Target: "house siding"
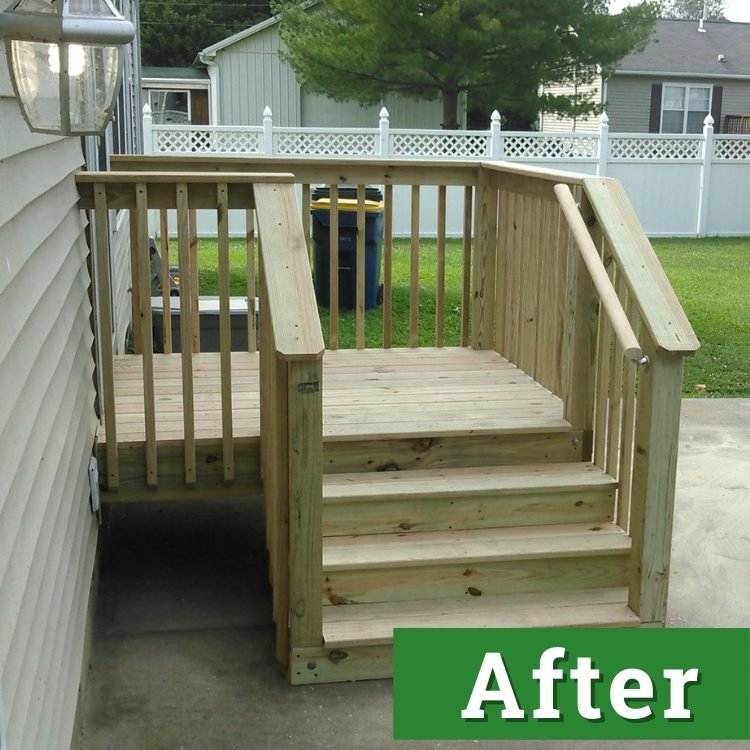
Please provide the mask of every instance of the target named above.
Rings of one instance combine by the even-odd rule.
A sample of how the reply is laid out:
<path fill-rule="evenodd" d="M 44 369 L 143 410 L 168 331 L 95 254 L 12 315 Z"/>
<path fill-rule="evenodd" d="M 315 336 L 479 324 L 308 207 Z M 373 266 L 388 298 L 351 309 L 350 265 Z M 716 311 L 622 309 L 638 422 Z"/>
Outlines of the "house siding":
<path fill-rule="evenodd" d="M 599 115 L 594 114 L 576 117 L 565 117 L 553 114 L 541 113 L 540 118 L 540 131 L 549 132 L 596 131 L 599 127 Z M 602 82 L 600 78 L 588 84 L 579 84 L 578 89 L 579 95 L 588 96 L 596 103 L 600 103 L 602 99 Z M 549 84 L 544 87 L 545 93 L 556 95 L 573 95 L 575 91 L 574 83 L 564 83 L 560 84 Z"/>
<path fill-rule="evenodd" d="M 219 76 L 219 125 L 256 125 L 262 123 L 262 113 L 266 106 L 270 106 L 273 113 L 274 123 L 280 126 L 300 126 L 300 91 L 293 69 L 279 57 L 281 43 L 278 25 L 274 25 L 217 52 L 216 59 Z"/>
<path fill-rule="evenodd" d="M 293 69 L 282 60 L 279 53 L 283 47 L 277 23 L 217 51 L 219 125 L 260 125 L 265 106 L 272 108 L 274 125 L 285 127 L 377 127 L 382 104 L 364 107 L 355 102 L 336 102 L 324 96 L 307 92 L 301 89 Z M 442 118 L 442 106 L 440 100 L 424 101 L 413 100 L 397 94 L 390 94 L 383 101 L 391 116 L 390 125 L 395 128 L 439 128 Z"/>
<path fill-rule="evenodd" d="M 0 508 L 0 686 L 8 750 L 67 748 L 71 742 L 82 663 L 85 623 L 97 536 L 96 525 L 89 509 L 87 465 L 95 436 L 92 340 L 90 321 L 88 254 L 73 174 L 83 163 L 80 140 L 31 134 L 21 116 L 7 76 L 5 54 L 0 55 L 0 319 Z"/>
<path fill-rule="evenodd" d="M 652 84 L 673 82 L 677 84 L 694 83 L 723 87 L 722 112 L 722 121 L 719 126 L 722 133 L 724 118 L 727 114 L 741 114 L 750 113 L 750 81 L 718 79 L 665 77 L 661 76 L 637 76 L 615 75 L 608 81 L 606 110 L 609 116 L 611 132 L 633 132 L 644 133 L 649 131 L 650 102 Z"/>

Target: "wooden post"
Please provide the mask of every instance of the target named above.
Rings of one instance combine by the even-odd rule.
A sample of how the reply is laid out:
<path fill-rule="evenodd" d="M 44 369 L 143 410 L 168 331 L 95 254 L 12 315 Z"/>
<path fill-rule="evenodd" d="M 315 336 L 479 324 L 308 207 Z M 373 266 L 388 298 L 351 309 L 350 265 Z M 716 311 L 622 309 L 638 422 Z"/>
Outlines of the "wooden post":
<path fill-rule="evenodd" d="M 357 185 L 357 201 L 356 224 L 357 228 L 356 245 L 355 275 L 356 285 L 355 305 L 356 311 L 355 315 L 356 321 L 356 349 L 365 349 L 365 319 L 366 297 L 366 222 L 365 185 Z"/>
<path fill-rule="evenodd" d="M 160 214 L 160 236 L 161 258 L 161 274 L 163 313 L 163 353 L 172 354 L 171 296 L 171 281 L 169 257 L 169 238 L 168 215 L 167 209 L 161 209 Z"/>
<path fill-rule="evenodd" d="M 469 347 L 470 325 L 471 291 L 472 223 L 473 207 L 473 188 L 467 185 L 464 189 L 464 206 L 462 256 L 462 286 L 461 309 L 461 347 Z"/>
<path fill-rule="evenodd" d="M 649 364 L 640 371 L 636 417 L 630 532 L 632 539 L 632 561 L 629 591 L 629 607 L 640 617 L 642 624 L 663 625 L 665 621 L 670 561 L 683 365 L 683 354 L 671 353 L 656 348 L 647 332 L 642 328 L 641 335 L 644 352 L 649 358 Z"/>
<path fill-rule="evenodd" d="M 322 358 L 311 360 L 292 360 L 287 363 L 288 462 L 289 514 L 289 614 L 290 644 L 292 648 L 319 646 L 322 642 L 322 395 Z"/>
<path fill-rule="evenodd" d="M 235 479 L 232 413 L 231 330 L 229 248 L 229 192 L 227 183 L 218 183 L 217 188 L 218 267 L 220 320 L 219 325 L 221 381 L 223 478 L 225 482 L 230 483 Z"/>
<path fill-rule="evenodd" d="M 192 352 L 197 353 L 201 352 L 200 343 L 199 278 L 198 249 L 197 222 L 197 214 L 195 209 L 189 209 L 189 245 L 190 249 L 189 258 L 189 285 L 183 290 L 182 295 L 189 294 L 191 298 L 192 334 Z M 183 349 L 191 343 L 182 338 L 181 345 Z"/>
<path fill-rule="evenodd" d="M 581 460 L 587 461 L 591 459 L 592 451 L 595 372 L 595 358 L 598 311 L 595 287 L 579 253 L 573 245 L 567 224 L 564 220 L 561 224 L 561 241 L 568 243 L 568 257 L 563 355 L 563 379 L 562 386 L 565 419 L 569 421 L 575 430 L 583 430 L 583 440 Z"/>
<path fill-rule="evenodd" d="M 190 292 L 190 230 L 188 184 L 179 182 L 176 186 L 176 201 L 177 211 L 179 268 L 181 283 L 180 312 L 180 330 L 183 412 L 184 446 L 184 468 L 186 485 L 191 486 L 196 483 L 196 448 L 195 441 L 192 354 L 192 296 Z"/>
<path fill-rule="evenodd" d="M 151 279 L 148 227 L 148 206 L 147 187 L 145 183 L 135 184 L 135 237 L 131 237 L 131 243 L 135 241 L 141 282 L 145 285 L 140 294 L 140 315 L 143 373 L 143 387 L 146 457 L 146 483 L 149 488 L 156 488 L 158 484 L 156 431 L 155 420 L 155 394 L 153 360 L 153 337 L 150 287 Z"/>
<path fill-rule="evenodd" d="M 445 298 L 446 231 L 446 205 L 447 189 L 445 185 L 440 185 L 438 189 L 438 204 L 437 211 L 438 215 L 437 236 L 437 254 L 436 285 L 437 285 L 435 302 L 436 308 L 436 317 L 435 324 L 436 332 L 435 347 L 442 347 L 444 342 Z"/>
<path fill-rule="evenodd" d="M 393 185 L 385 185 L 384 202 L 384 233 L 383 256 L 384 289 L 383 308 L 383 345 L 384 349 L 392 348 L 392 338 L 393 262 Z"/>
<path fill-rule="evenodd" d="M 476 194 L 475 223 L 475 246 L 473 270 L 472 313 L 472 334 L 471 339 L 472 347 L 476 349 L 492 349 L 494 345 L 495 289 L 498 190 L 491 187 L 485 170 L 480 168 Z"/>
<path fill-rule="evenodd" d="M 109 258 L 109 241 L 106 187 L 101 184 L 94 187 L 96 235 L 97 273 L 99 324 L 99 348 L 101 356 L 103 393 L 102 402 L 105 424 L 107 472 L 107 489 L 111 491 L 117 490 L 119 483 L 119 472 L 117 438 L 112 332 L 111 285 Z"/>
<path fill-rule="evenodd" d="M 411 221 L 410 254 L 410 298 L 409 347 L 416 348 L 419 344 L 419 260 L 420 238 L 420 185 L 412 185 L 411 194 Z"/>

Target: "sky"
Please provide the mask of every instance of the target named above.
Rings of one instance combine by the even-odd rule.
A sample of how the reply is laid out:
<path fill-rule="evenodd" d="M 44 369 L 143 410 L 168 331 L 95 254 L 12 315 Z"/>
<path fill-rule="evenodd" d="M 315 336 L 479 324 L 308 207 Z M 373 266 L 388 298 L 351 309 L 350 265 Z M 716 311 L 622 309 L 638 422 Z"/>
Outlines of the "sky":
<path fill-rule="evenodd" d="M 726 0 L 725 6 L 726 8 L 726 17 L 731 21 L 750 23 L 750 0 Z M 637 0 L 610 0 L 610 8 L 611 12 L 617 12 L 624 7 L 628 5 L 634 4 Z"/>

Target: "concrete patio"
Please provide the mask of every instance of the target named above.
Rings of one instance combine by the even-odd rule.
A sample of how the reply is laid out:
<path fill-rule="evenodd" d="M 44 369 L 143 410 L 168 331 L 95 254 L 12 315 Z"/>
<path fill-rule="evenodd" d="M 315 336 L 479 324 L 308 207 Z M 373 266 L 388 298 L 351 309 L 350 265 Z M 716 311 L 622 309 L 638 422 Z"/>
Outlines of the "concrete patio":
<path fill-rule="evenodd" d="M 92 658 L 84 695 L 79 750 L 206 750 L 362 748 L 461 747 L 491 743 L 395 743 L 391 736 L 391 681 L 375 681 L 291 688 L 274 664 L 270 597 L 260 502 L 255 500 L 194 504 L 115 506 L 106 512 Z M 750 627 L 750 400 L 683 400 L 669 612 L 670 627 Z M 659 743 L 659 749 L 748 748 L 749 743 Z M 566 749 L 622 746 L 646 748 L 658 743 L 566 743 L 555 744 Z M 517 749 L 550 747 L 548 743 L 515 742 Z"/>

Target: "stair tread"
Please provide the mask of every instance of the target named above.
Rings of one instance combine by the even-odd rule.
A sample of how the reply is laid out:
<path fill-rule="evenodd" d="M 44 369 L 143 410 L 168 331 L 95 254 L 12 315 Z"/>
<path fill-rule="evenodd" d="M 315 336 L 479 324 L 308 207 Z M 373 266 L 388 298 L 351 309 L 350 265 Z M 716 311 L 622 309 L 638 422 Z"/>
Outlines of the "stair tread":
<path fill-rule="evenodd" d="M 438 599 L 419 601 L 341 605 L 323 607 L 323 632 L 325 644 L 328 648 L 387 644 L 392 642 L 393 629 L 407 627 L 564 627 L 604 626 L 617 627 L 638 626 L 639 619 L 627 605 L 627 589 L 618 587 L 588 590 L 518 594 L 501 596 L 467 597 L 463 599 Z"/>
<path fill-rule="evenodd" d="M 472 494 L 513 492 L 518 493 L 552 489 L 579 490 L 590 488 L 615 487 L 617 481 L 592 463 L 568 462 L 499 466 L 376 472 L 324 475 L 323 494 L 324 502 L 331 503 L 356 500 L 365 501 L 369 500 L 406 498 L 415 499 L 420 495 L 429 495 L 435 497 L 464 496 L 468 493 Z"/>
<path fill-rule="evenodd" d="M 457 563 L 465 564 L 486 561 L 494 561 L 624 554 L 631 548 L 630 538 L 618 525 L 609 523 L 599 525 L 585 524 L 572 524 L 408 533 L 329 537 L 323 540 L 323 570 L 328 571 L 434 565 Z"/>

